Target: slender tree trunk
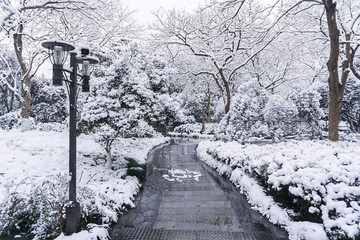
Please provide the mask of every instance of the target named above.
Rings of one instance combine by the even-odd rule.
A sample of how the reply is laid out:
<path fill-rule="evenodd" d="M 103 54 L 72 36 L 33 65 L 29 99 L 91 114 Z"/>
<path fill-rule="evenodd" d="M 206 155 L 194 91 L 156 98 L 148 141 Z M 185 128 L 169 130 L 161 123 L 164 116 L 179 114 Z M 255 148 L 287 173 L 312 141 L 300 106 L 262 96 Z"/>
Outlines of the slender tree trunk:
<path fill-rule="evenodd" d="M 201 133 L 202 135 L 205 131 L 205 122 L 206 124 L 205 115 L 205 106 L 206 102 L 201 102 L 202 106 L 202 126 Z"/>
<path fill-rule="evenodd" d="M 344 94 L 344 89 L 347 79 L 349 71 L 350 43 L 346 43 L 346 58 L 342 64 L 342 69 L 341 82 L 340 82 L 338 70 L 339 50 L 339 40 L 340 32 L 338 29 L 336 19 L 336 4 L 334 4 L 332 0 L 322 0 L 326 10 L 328 29 L 329 27 L 330 47 L 330 52 L 329 59 L 327 65 L 329 75 L 328 79 L 329 91 L 329 126 L 328 139 L 331 141 L 337 141 L 339 138 L 338 125 L 339 127 L 339 119 L 340 105 L 342 98 Z M 345 40 L 349 41 L 351 36 L 347 35 Z"/>
<path fill-rule="evenodd" d="M 208 82 L 207 94 L 206 92 L 207 100 L 207 123 L 211 123 L 211 113 L 210 109 L 211 103 L 211 94 L 210 89 L 210 85 Z"/>
<path fill-rule="evenodd" d="M 9 107 L 8 111 L 9 110 L 8 112 L 12 112 L 13 110 L 14 104 L 15 96 L 14 92 L 10 92 L 9 90 L 9 94 L 11 95 L 9 105 L 8 103 Z"/>
<path fill-rule="evenodd" d="M 231 97 L 231 92 L 229 80 L 228 78 L 227 80 L 224 74 L 223 69 L 219 69 L 218 67 L 219 71 L 218 69 L 221 78 L 224 85 L 226 97 L 225 109 L 225 114 L 227 114 L 228 113 L 230 109 Z"/>
<path fill-rule="evenodd" d="M 28 89 L 24 90 L 24 100 L 21 104 L 21 117 L 27 119 L 29 118 L 30 107 L 31 105 L 30 86 L 30 79 L 28 79 L 27 81 L 26 79 L 25 87 Z"/>
<path fill-rule="evenodd" d="M 106 151 L 106 168 L 108 169 L 112 169 L 112 159 L 111 150 L 111 146 L 107 145 L 105 149 Z"/>
<path fill-rule="evenodd" d="M 23 53 L 23 43 L 22 38 L 23 26 L 21 23 L 19 27 L 18 33 L 14 34 L 13 39 L 14 49 L 16 54 L 17 60 L 21 68 L 23 75 L 23 77 L 21 81 L 21 88 L 23 96 L 23 100 L 20 102 L 21 108 L 21 117 L 25 119 L 29 118 L 30 107 L 31 103 L 31 95 L 30 91 L 31 87 L 31 79 L 29 71 L 24 61 L 22 51 Z"/>
<path fill-rule="evenodd" d="M 330 93 L 329 114 L 329 124 L 328 139 L 332 141 L 337 141 L 339 137 L 338 129 L 339 123 L 339 118 L 340 104 L 336 99 L 336 94 L 334 94 Z"/>

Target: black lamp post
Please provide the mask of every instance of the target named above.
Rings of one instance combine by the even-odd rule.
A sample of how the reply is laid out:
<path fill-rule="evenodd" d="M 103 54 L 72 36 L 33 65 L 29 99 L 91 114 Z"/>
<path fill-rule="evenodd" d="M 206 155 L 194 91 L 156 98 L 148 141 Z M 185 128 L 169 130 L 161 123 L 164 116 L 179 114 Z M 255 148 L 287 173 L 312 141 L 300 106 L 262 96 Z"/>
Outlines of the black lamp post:
<path fill-rule="evenodd" d="M 77 76 L 81 77 L 82 83 L 82 88 L 83 92 L 89 92 L 90 90 L 89 82 L 90 78 L 90 65 L 98 63 L 98 59 L 93 57 L 89 57 L 89 49 L 85 48 L 82 48 L 80 57 L 75 51 L 75 47 L 68 43 L 56 40 L 51 41 L 46 41 L 42 43 L 42 46 L 50 51 L 51 61 L 53 64 L 53 85 L 58 86 L 62 86 L 64 81 L 66 83 L 69 89 L 70 114 L 69 115 L 69 173 L 71 177 L 69 184 L 69 203 L 66 209 L 65 234 L 70 235 L 76 232 L 80 231 L 80 205 L 76 200 L 76 124 L 77 84 Z M 63 63 L 64 65 L 68 52 L 70 55 L 70 69 L 63 68 Z M 82 64 L 82 74 L 77 73 L 79 63 Z M 70 73 L 70 80 L 68 80 L 65 73 Z"/>

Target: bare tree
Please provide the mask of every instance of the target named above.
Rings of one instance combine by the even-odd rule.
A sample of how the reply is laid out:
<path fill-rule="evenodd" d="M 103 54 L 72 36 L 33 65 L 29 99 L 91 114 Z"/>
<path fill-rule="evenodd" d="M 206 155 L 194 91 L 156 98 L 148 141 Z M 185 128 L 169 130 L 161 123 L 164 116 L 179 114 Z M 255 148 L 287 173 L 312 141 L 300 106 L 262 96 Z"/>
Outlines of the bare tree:
<path fill-rule="evenodd" d="M 156 13 L 157 21 L 153 28 L 157 31 L 156 38 L 164 44 L 180 46 L 190 55 L 200 59 L 200 64 L 196 66 L 191 66 L 195 75 L 208 75 L 213 79 L 222 95 L 224 102 L 225 113 L 229 113 L 232 94 L 233 84 L 236 78 L 240 78 L 239 72 L 255 57 L 269 45 L 280 33 L 270 27 L 269 17 L 271 9 L 265 9 L 258 5 L 253 1 L 240 1 L 238 2 L 232 2 L 225 5 L 216 2 L 192 14 L 175 10 L 167 11 L 159 11 Z"/>
<path fill-rule="evenodd" d="M 328 72 L 329 100 L 329 140 L 333 141 L 337 141 L 339 137 L 338 131 L 340 106 L 344 93 L 344 88 L 351 70 L 355 76 L 360 77 L 359 73 L 356 68 L 354 61 L 355 54 L 359 47 L 360 27 L 360 6 L 357 0 L 301 0 L 294 2 L 289 0 L 289 6 L 282 5 L 284 1 L 277 1 L 275 5 L 280 5 L 284 10 L 276 21 L 278 22 L 290 15 L 293 17 L 299 13 L 314 7 L 319 6 L 323 6 L 323 14 L 319 16 L 320 26 L 320 30 L 328 39 L 330 52 L 328 60 L 326 65 Z M 228 1 L 231 2 L 241 2 L 240 0 Z M 339 64 L 341 67 L 339 72 Z"/>
<path fill-rule="evenodd" d="M 358 5 L 356 5 L 352 8 L 352 0 L 346 0 L 334 2 L 333 0 L 322 0 L 325 9 L 330 43 L 330 52 L 329 59 L 327 63 L 328 72 L 329 98 L 329 140 L 333 141 L 337 141 L 339 137 L 338 129 L 339 123 L 339 118 L 340 104 L 344 95 L 345 85 L 352 67 L 354 71 L 353 60 L 357 47 L 351 48 L 353 38 L 359 35 L 354 31 L 359 30 L 360 9 Z M 343 43 L 345 48 L 341 49 L 340 42 L 340 38 L 342 38 L 342 45 Z M 339 60 L 341 57 L 341 68 L 339 74 Z M 339 19 L 340 26 L 336 23 Z M 354 12 L 355 9 L 358 12 Z"/>
<path fill-rule="evenodd" d="M 131 13 L 123 8 L 115 7 L 115 1 L 111 0 L 89 0 L 91 1 L 79 0 L 3 0 L 0 4 L 0 12 L 2 16 L 0 20 L 0 39 L 4 44 L 11 45 L 15 53 L 17 61 L 20 67 L 20 79 L 16 80 L 18 88 L 11 85 L 3 79 L 0 83 L 13 93 L 21 106 L 21 117 L 28 120 L 31 101 L 30 91 L 32 78 L 37 74 L 39 68 L 46 59 L 46 55 L 42 51 L 40 45 L 41 42 L 51 37 L 82 44 L 87 40 L 91 40 L 94 44 L 102 46 L 120 36 L 121 31 L 128 31 L 124 24 L 124 20 L 129 20 Z"/>

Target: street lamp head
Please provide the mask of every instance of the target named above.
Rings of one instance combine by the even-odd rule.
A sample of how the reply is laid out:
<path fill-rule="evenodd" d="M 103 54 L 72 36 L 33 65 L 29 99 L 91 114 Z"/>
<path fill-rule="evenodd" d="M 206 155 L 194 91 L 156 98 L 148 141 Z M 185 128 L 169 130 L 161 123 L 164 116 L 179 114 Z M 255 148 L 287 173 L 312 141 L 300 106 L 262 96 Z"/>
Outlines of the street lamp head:
<path fill-rule="evenodd" d="M 75 48 L 74 46 L 68 43 L 62 41 L 56 40 L 49 40 L 51 41 L 46 41 L 41 44 L 42 46 L 50 51 L 51 60 L 53 64 L 53 85 L 58 86 L 62 86 L 63 82 L 63 66 L 65 59 L 65 52 L 68 52 L 74 50 Z"/>
<path fill-rule="evenodd" d="M 42 43 L 41 45 L 45 48 L 49 50 L 51 58 L 51 62 L 53 63 L 53 85 L 58 86 L 62 86 L 64 78 L 63 71 L 64 73 L 63 65 L 66 59 L 65 54 L 67 52 L 73 51 L 76 47 L 71 44 L 57 40 L 50 40 Z M 91 65 L 96 64 L 100 61 L 97 58 L 88 56 L 90 52 L 89 48 L 85 47 L 80 48 L 81 56 L 78 57 L 74 57 L 74 62 L 72 63 L 73 60 L 70 61 L 75 73 L 73 72 L 76 75 L 77 64 L 82 64 L 82 80 L 83 78 L 82 86 L 82 90 L 89 93 L 90 89 L 89 83 L 91 70 Z"/>
<path fill-rule="evenodd" d="M 51 40 L 43 42 L 40 44 L 45 48 L 51 51 L 54 51 L 55 47 L 62 47 L 63 51 L 70 52 L 68 51 L 73 51 L 75 48 L 76 47 L 71 44 L 67 43 L 63 41 L 57 40 Z"/>
<path fill-rule="evenodd" d="M 92 69 L 92 65 L 96 64 L 100 61 L 95 57 L 91 57 L 82 55 L 82 56 L 77 58 L 77 62 L 78 64 L 82 64 L 82 76 L 83 74 L 82 91 L 85 92 L 90 92 L 90 86 L 89 84 L 91 71 Z"/>

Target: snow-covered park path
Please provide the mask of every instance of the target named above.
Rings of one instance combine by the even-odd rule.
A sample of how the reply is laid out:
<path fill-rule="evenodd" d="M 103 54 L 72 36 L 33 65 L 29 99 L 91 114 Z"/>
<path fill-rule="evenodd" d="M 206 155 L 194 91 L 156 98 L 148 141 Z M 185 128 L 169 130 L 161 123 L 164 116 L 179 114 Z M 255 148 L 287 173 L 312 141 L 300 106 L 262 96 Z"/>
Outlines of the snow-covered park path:
<path fill-rule="evenodd" d="M 182 239 L 186 240 L 197 239 L 278 239 L 288 239 L 285 231 L 274 226 L 256 212 L 252 210 L 245 197 L 227 180 L 201 162 L 196 156 L 195 150 L 197 143 L 191 140 L 173 140 L 171 144 L 155 149 L 148 159 L 147 178 L 142 195 L 137 201 L 137 207 L 124 215 L 112 232 L 112 239 L 142 239 L 146 240 L 155 239 Z"/>

